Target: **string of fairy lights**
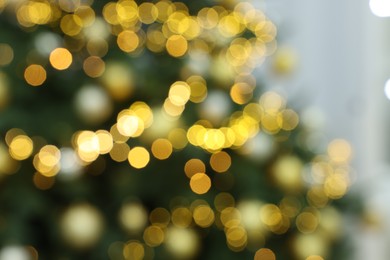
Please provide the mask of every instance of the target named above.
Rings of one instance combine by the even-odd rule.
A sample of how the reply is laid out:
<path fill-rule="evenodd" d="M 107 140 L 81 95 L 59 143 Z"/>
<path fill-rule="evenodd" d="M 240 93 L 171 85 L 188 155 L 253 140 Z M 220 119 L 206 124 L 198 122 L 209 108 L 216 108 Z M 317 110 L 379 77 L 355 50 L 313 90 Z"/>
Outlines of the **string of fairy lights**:
<path fill-rule="evenodd" d="M 93 1 L 69 0 L 50 1 L 45 0 L 4 1 L 0 2 L 0 11 L 14 14 L 20 27 L 27 29 L 42 26 L 52 27 L 57 33 L 41 33 L 36 36 L 35 47 L 40 58 L 26 60 L 23 75 L 27 87 L 47 88 L 48 68 L 53 68 L 58 73 L 73 69 L 82 70 L 86 77 L 96 80 L 96 85 L 83 86 L 75 97 L 79 116 L 91 124 L 98 124 L 112 117 L 112 101 L 127 101 L 137 90 L 137 75 L 132 75 L 126 64 L 107 58 L 112 38 L 116 41 L 116 47 L 130 57 L 139 57 L 146 53 L 166 53 L 173 58 L 186 60 L 180 79 L 166 86 L 166 95 L 159 106 L 152 106 L 141 100 L 135 101 L 116 115 L 116 122 L 108 129 L 75 131 L 71 139 L 72 147 L 59 147 L 47 143 L 42 137 L 30 136 L 21 129 L 13 128 L 6 132 L 5 143 L 0 142 L 0 173 L 4 176 L 17 173 L 20 163 L 31 158 L 36 171 L 32 178 L 36 188 L 42 190 L 51 189 L 59 176 L 70 176 L 82 173 L 83 169 L 105 154 L 117 162 L 128 162 L 130 167 L 140 170 L 148 166 L 151 160 L 168 160 L 173 153 L 179 153 L 188 146 L 198 147 L 208 154 L 209 162 L 194 157 L 184 163 L 183 172 L 188 178 L 188 189 L 197 194 L 206 194 L 212 187 L 213 181 L 206 169 L 209 165 L 215 174 L 226 174 L 233 163 L 231 152 L 249 156 L 265 143 L 255 143 L 259 135 L 266 134 L 268 139 L 294 131 L 299 123 L 299 114 L 286 106 L 286 100 L 278 93 L 271 91 L 264 93 L 255 101 L 256 78 L 251 74 L 267 57 L 276 51 L 276 27 L 260 10 L 256 10 L 249 2 L 227 3 L 203 8 L 193 15 L 184 3 L 165 0 L 139 3 L 132 0 L 122 0 L 105 4 L 100 17 L 92 7 Z M 193 227 L 208 228 L 215 226 L 225 233 L 227 246 L 233 251 L 252 250 L 256 259 L 275 259 L 274 251 L 262 247 L 270 234 L 283 234 L 296 227 L 300 233 L 295 242 L 299 259 L 320 260 L 326 257 L 328 244 L 337 237 L 341 222 L 338 212 L 329 205 L 329 201 L 344 197 L 351 183 L 349 162 L 352 154 L 351 147 L 345 140 L 337 139 L 330 143 L 326 154 L 318 156 L 306 164 L 296 155 L 284 155 L 275 162 L 272 169 L 274 181 L 288 194 L 277 204 L 255 201 L 237 201 L 229 192 L 220 192 L 214 199 L 214 206 L 202 199 L 184 203 L 176 203 L 172 209 L 157 208 L 148 213 L 140 201 L 132 201 L 124 204 L 119 214 L 120 223 L 130 234 L 141 234 L 138 240 L 113 242 L 107 250 L 110 259 L 153 259 L 153 248 L 164 244 L 176 257 L 192 258 L 199 250 L 200 238 Z M 88 204 L 77 204 L 67 210 L 61 220 L 64 239 L 75 248 L 87 248 L 98 241 L 103 229 L 103 217 L 96 208 Z M 181 119 L 188 103 L 199 105 L 202 119 L 187 127 Z M 14 60 L 14 51 L 10 43 L 0 43 L 0 66 L 8 66 Z M 7 105 L 7 74 L 0 72 L 0 108 Z M 206 80 L 211 73 L 226 88 L 221 91 L 211 88 Z M 304 193 L 309 206 L 305 206 L 292 195 L 297 191 Z M 140 139 L 140 145 L 130 147 L 129 139 Z M 242 108 L 230 113 L 228 102 Z M 29 246 L 29 253 L 38 260 L 38 252 Z M 277 140 L 281 144 L 289 135 L 283 135 Z"/>

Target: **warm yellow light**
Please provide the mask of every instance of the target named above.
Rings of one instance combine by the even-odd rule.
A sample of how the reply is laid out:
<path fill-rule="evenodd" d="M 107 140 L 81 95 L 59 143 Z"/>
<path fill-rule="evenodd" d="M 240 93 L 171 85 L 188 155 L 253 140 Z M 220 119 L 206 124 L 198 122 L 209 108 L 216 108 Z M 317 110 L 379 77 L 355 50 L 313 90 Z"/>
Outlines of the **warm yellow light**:
<path fill-rule="evenodd" d="M 266 248 L 262 248 L 257 251 L 256 251 L 255 255 L 254 260 L 276 260 L 276 257 L 274 253 L 271 249 Z"/>
<path fill-rule="evenodd" d="M 173 35 L 169 37 L 166 43 L 166 47 L 167 51 L 171 56 L 176 57 L 180 57 L 184 55 L 187 52 L 188 46 L 187 40 L 182 36 L 180 35 Z"/>
<path fill-rule="evenodd" d="M 71 64 L 73 59 L 72 56 L 72 55 L 67 49 L 63 48 L 56 48 L 50 53 L 49 60 L 51 64 L 55 69 L 60 70 L 64 70 L 68 68 Z"/>
<path fill-rule="evenodd" d="M 176 129 L 171 130 L 168 135 L 168 139 L 171 143 L 174 149 L 182 149 L 187 146 L 188 141 L 186 137 L 186 132 L 184 129 L 178 128 L 174 128 Z"/>
<path fill-rule="evenodd" d="M 247 244 L 248 239 L 246 230 L 241 226 L 233 226 L 235 227 L 228 228 L 226 231 L 226 236 L 227 244 L 230 249 L 235 252 L 238 252 L 244 250 Z"/>
<path fill-rule="evenodd" d="M 169 157 L 172 153 L 172 145 L 169 140 L 160 138 L 161 139 L 156 139 L 152 144 L 151 150 L 154 157 L 155 157 L 160 160 L 163 160 L 169 158 Z"/>
<path fill-rule="evenodd" d="M 328 154 L 331 160 L 337 163 L 343 163 L 347 162 L 351 159 L 352 155 L 352 149 L 350 145 L 346 140 L 340 139 L 334 139 L 328 146 Z"/>
<path fill-rule="evenodd" d="M 181 81 L 176 81 L 178 82 L 173 83 L 170 88 L 168 97 L 173 104 L 177 106 L 182 106 L 186 104 L 190 98 L 191 92 L 190 86 L 185 82 Z"/>
<path fill-rule="evenodd" d="M 164 242 L 165 236 L 164 232 L 161 227 L 160 227 L 156 225 L 153 225 L 146 228 L 143 235 L 143 238 L 146 244 L 152 247 L 154 247 L 158 246 Z"/>
<path fill-rule="evenodd" d="M 190 100 L 195 103 L 199 103 L 203 101 L 204 101 L 207 96 L 207 89 L 206 82 L 202 77 L 198 76 L 190 76 L 186 81 L 190 87 L 190 91 L 191 95 L 190 96 Z"/>
<path fill-rule="evenodd" d="M 10 64 L 12 61 L 14 57 L 14 52 L 11 46 L 7 44 L 3 43 L 0 43 L 0 66 L 4 66 Z"/>
<path fill-rule="evenodd" d="M 142 147 L 133 147 L 135 148 L 131 149 L 128 155 L 128 160 L 131 166 L 138 169 L 144 168 L 149 162 L 150 158 L 149 152 L 144 148 Z"/>
<path fill-rule="evenodd" d="M 278 225 L 282 220 L 282 215 L 280 210 L 276 205 L 272 204 L 267 204 L 263 206 L 260 211 L 260 217 L 263 223 L 270 227 Z"/>
<path fill-rule="evenodd" d="M 24 77 L 27 83 L 32 86 L 38 86 L 42 85 L 45 81 L 47 76 L 46 74 L 46 70 L 40 65 L 34 64 L 32 64 L 25 69 L 24 73 Z"/>
<path fill-rule="evenodd" d="M 146 24 L 150 24 L 156 21 L 156 20 L 158 16 L 158 8 L 152 3 L 144 2 L 139 6 L 138 11 L 139 15 L 139 19 L 142 23 Z"/>
<path fill-rule="evenodd" d="M 135 115 L 122 115 L 124 116 L 120 116 L 117 123 L 117 128 L 119 132 L 120 133 L 125 136 L 133 136 L 137 131 L 141 123 L 141 120 Z"/>
<path fill-rule="evenodd" d="M 195 158 L 188 160 L 185 165 L 184 170 L 187 177 L 190 178 L 197 173 L 204 173 L 206 169 L 205 165 L 200 159 L 196 159 Z"/>
<path fill-rule="evenodd" d="M 83 131 L 79 133 L 78 133 L 76 141 L 77 145 L 77 151 L 79 156 L 83 161 L 87 162 L 91 162 L 95 160 L 99 155 L 100 150 L 99 143 L 99 139 L 95 133 L 91 131 Z"/>
<path fill-rule="evenodd" d="M 127 30 L 123 31 L 119 34 L 117 39 L 117 43 L 120 49 L 125 52 L 133 52 L 138 47 L 139 43 L 139 39 L 138 35 L 134 32 L 132 31 Z"/>
<path fill-rule="evenodd" d="M 48 177 L 38 172 L 36 172 L 33 177 L 33 182 L 35 186 L 36 187 L 41 190 L 47 190 L 53 187 L 53 186 L 55 182 L 55 177 Z"/>
<path fill-rule="evenodd" d="M 90 77 L 92 78 L 96 78 L 102 76 L 105 70 L 105 63 L 100 57 L 96 56 L 91 56 L 87 58 L 86 58 L 83 63 L 83 69 L 86 74 Z"/>
<path fill-rule="evenodd" d="M 128 242 L 123 249 L 123 255 L 125 259 L 130 259 L 139 260 L 144 259 L 145 253 L 145 249 L 143 245 L 140 242 L 136 241 L 130 241 L 132 242 Z"/>
<path fill-rule="evenodd" d="M 113 147 L 113 140 L 112 136 L 108 131 L 104 130 L 98 130 L 96 133 L 97 139 L 98 137 L 99 147 L 99 153 L 102 154 L 106 154 L 110 152 Z"/>
<path fill-rule="evenodd" d="M 192 215 L 191 211 L 187 208 L 183 207 L 177 207 L 179 208 L 175 208 L 172 213 L 171 220 L 174 225 L 178 227 L 185 228 L 189 227 L 192 222 Z"/>
<path fill-rule="evenodd" d="M 81 31 L 82 29 L 83 23 L 80 17 L 76 15 L 72 14 L 68 14 L 64 16 L 63 16 L 60 23 L 60 27 L 63 32 L 67 35 L 70 36 L 74 36 L 78 35 Z"/>
<path fill-rule="evenodd" d="M 149 218 L 150 222 L 154 225 L 156 225 L 160 227 L 167 227 L 170 222 L 171 217 L 169 211 L 163 208 L 156 208 L 150 213 Z"/>
<path fill-rule="evenodd" d="M 118 162 L 123 162 L 127 160 L 130 149 L 129 145 L 126 143 L 114 143 L 112 148 L 109 153 L 111 158 L 115 161 Z"/>
<path fill-rule="evenodd" d="M 213 170 L 219 173 L 221 173 L 225 172 L 230 168 L 231 164 L 231 158 L 229 154 L 223 151 L 219 152 L 218 152 L 211 155 L 210 160 L 210 164 Z"/>
<path fill-rule="evenodd" d="M 201 227 L 205 228 L 210 226 L 214 223 L 215 217 L 214 211 L 207 205 L 198 205 L 194 210 L 193 214 L 193 218 L 196 224 Z"/>
<path fill-rule="evenodd" d="M 303 212 L 297 216 L 296 221 L 296 225 L 298 230 L 303 233 L 311 233 L 315 231 L 319 223 L 317 218 L 313 213 L 309 212 Z"/>
<path fill-rule="evenodd" d="M 209 176 L 207 174 L 203 173 L 197 173 L 193 175 L 190 180 L 190 186 L 192 191 L 197 194 L 204 194 L 208 192 L 208 191 L 211 187 L 211 180 Z"/>
<path fill-rule="evenodd" d="M 12 157 L 17 160 L 24 160 L 26 159 L 32 154 L 33 150 L 33 143 L 31 139 L 28 136 L 24 135 L 17 135 L 11 142 L 9 148 L 9 152 Z"/>

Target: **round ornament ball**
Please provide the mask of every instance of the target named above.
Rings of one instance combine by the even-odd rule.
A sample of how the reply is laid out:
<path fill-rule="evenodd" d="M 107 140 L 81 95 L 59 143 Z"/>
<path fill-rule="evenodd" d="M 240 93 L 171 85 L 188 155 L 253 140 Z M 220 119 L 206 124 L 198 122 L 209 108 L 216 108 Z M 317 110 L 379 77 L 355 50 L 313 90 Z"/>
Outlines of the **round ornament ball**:
<path fill-rule="evenodd" d="M 85 203 L 81 203 L 70 206 L 63 214 L 60 220 L 60 228 L 62 236 L 66 243 L 74 248 L 79 249 L 87 249 L 91 247 L 97 243 L 100 239 L 102 234 L 104 224 L 103 223 L 103 218 L 100 212 L 93 206 L 89 204 Z"/>
<path fill-rule="evenodd" d="M 112 102 L 110 98 L 107 94 L 105 90 L 98 86 L 92 85 L 86 85 L 81 88 L 77 93 L 74 102 L 77 114 L 79 115 L 82 120 L 90 124 L 98 124 L 102 123 L 110 117 L 113 111 L 113 106 Z"/>

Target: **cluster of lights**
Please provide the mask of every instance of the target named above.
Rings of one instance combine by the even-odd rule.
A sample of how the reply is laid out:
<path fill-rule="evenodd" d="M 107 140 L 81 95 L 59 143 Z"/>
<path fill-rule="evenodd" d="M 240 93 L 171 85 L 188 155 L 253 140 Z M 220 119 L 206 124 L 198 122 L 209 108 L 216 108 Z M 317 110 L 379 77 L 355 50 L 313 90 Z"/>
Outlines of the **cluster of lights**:
<path fill-rule="evenodd" d="M 155 53 L 165 52 L 173 58 L 187 58 L 195 60 L 205 55 L 213 58 L 214 66 L 233 81 L 225 90 L 229 93 L 230 101 L 243 108 L 216 123 L 206 119 L 199 120 L 189 126 L 183 126 L 180 119 L 189 103 L 199 104 L 205 101 L 209 94 L 208 75 L 183 71 L 183 80 L 177 80 L 168 85 L 165 98 L 159 108 L 151 107 L 143 101 L 136 101 L 118 113 L 114 124 L 108 129 L 78 131 L 72 135 L 71 147 L 58 147 L 47 143 L 40 137 L 30 137 L 20 129 L 12 129 L 7 132 L 4 144 L 0 142 L 0 176 L 16 173 L 21 161 L 31 158 L 35 171 L 33 182 L 38 189 L 47 190 L 53 186 L 58 175 L 70 175 L 78 173 L 86 166 L 94 162 L 101 156 L 108 156 L 115 162 L 128 162 L 131 167 L 138 170 L 147 167 L 153 157 L 157 160 L 168 160 L 174 152 L 184 149 L 188 144 L 203 149 L 207 155 L 208 162 L 194 157 L 185 162 L 183 171 L 188 180 L 188 189 L 197 195 L 207 194 L 217 182 L 216 176 L 231 176 L 232 151 L 244 154 L 245 145 L 261 133 L 265 133 L 272 138 L 283 132 L 285 137 L 299 125 L 299 118 L 296 112 L 286 107 L 286 100 L 275 91 L 266 92 L 254 103 L 256 80 L 251 74 L 276 47 L 276 28 L 262 13 L 246 2 L 239 2 L 232 11 L 221 6 L 203 8 L 195 15 L 191 15 L 185 3 L 161 0 L 154 3 L 146 2 L 139 4 L 132 0 L 121 0 L 105 4 L 100 18 L 91 6 L 94 1 L 75 1 L 61 0 L 57 2 L 42 0 L 30 0 L 6 6 L 7 1 L 0 1 L 0 10 L 14 8 L 18 22 L 22 27 L 29 28 L 42 25 L 52 26 L 57 25 L 64 35 L 63 44 L 55 44 L 50 48 L 41 47 L 39 52 L 45 56 L 44 62 L 27 64 L 23 76 L 28 85 L 43 86 L 49 76 L 47 72 L 47 63 L 58 73 L 78 66 L 89 78 L 100 81 L 112 99 L 118 101 L 128 101 L 136 90 L 135 77 L 125 63 L 103 60 L 109 50 L 109 37 L 115 37 L 118 49 L 131 56 L 136 56 L 148 51 Z M 275 259 L 275 253 L 270 249 L 264 247 L 267 236 L 284 234 L 295 227 L 304 235 L 313 235 L 327 230 L 321 215 L 329 206 L 330 201 L 344 196 L 351 184 L 349 162 L 352 153 L 349 144 L 343 140 L 335 140 L 329 144 L 327 155 L 315 157 L 310 164 L 304 165 L 299 158 L 288 156 L 278 158 L 272 169 L 272 176 L 281 189 L 285 189 L 292 193 L 276 204 L 259 201 L 242 201 L 237 203 L 229 192 L 218 193 L 214 199 L 214 206 L 201 199 L 189 203 L 176 205 L 170 209 L 157 208 L 148 213 L 141 203 L 125 203 L 119 213 L 119 219 L 124 229 L 130 234 L 137 234 L 139 238 L 123 242 L 113 242 L 107 251 L 111 259 L 139 259 L 153 257 L 153 248 L 164 245 L 178 257 L 183 259 L 193 257 L 198 250 L 200 238 L 195 230 L 215 226 L 225 233 L 227 246 L 233 251 L 238 252 L 247 249 L 254 251 L 254 260 Z M 82 246 L 90 246 L 101 232 L 102 217 L 96 209 L 82 205 L 64 216 L 65 235 L 68 240 Z M 11 45 L 0 43 L 0 66 L 6 66 L 14 60 L 14 52 Z M 307 207 L 294 195 L 296 191 L 301 192 L 305 188 Z M 324 260 L 321 256 L 310 253 L 301 255 L 307 260 Z M 96 223 L 86 223 L 85 209 L 97 219 Z M 98 233 L 89 233 L 82 230 L 93 224 Z M 134 148 L 129 146 L 136 137 L 140 140 Z M 161 120 L 170 124 L 165 131 Z M 303 172 L 307 173 L 304 179 L 300 178 Z M 76 220 L 81 213 L 83 218 Z"/>
<path fill-rule="evenodd" d="M 148 214 L 144 207 L 139 202 L 129 202 L 123 205 L 121 213 L 121 220 L 131 236 L 135 238 L 126 242 L 116 241 L 111 244 L 108 253 L 111 259 L 125 257 L 129 254 L 136 255 L 141 259 L 149 254 L 154 254 L 153 248 L 163 246 L 169 251 L 174 251 L 175 255 L 185 258 L 193 258 L 197 254 L 200 236 L 194 231 L 196 227 L 206 229 L 213 226 L 224 231 L 227 245 L 232 251 L 238 252 L 246 249 L 254 252 L 254 259 L 265 259 L 276 260 L 275 254 L 271 249 L 263 247 L 267 237 L 271 234 L 285 234 L 293 223 L 302 234 L 312 234 L 319 230 L 328 233 L 326 219 L 322 219 L 322 212 L 328 214 L 324 211 L 311 207 L 302 208 L 303 206 L 299 199 L 291 197 L 286 197 L 277 205 L 264 203 L 260 201 L 241 201 L 237 203 L 230 193 L 222 192 L 216 195 L 212 206 L 204 200 L 199 199 L 190 203 L 184 198 L 177 198 L 171 209 L 156 208 Z M 302 259 L 309 260 L 324 260 L 320 255 L 308 254 Z"/>

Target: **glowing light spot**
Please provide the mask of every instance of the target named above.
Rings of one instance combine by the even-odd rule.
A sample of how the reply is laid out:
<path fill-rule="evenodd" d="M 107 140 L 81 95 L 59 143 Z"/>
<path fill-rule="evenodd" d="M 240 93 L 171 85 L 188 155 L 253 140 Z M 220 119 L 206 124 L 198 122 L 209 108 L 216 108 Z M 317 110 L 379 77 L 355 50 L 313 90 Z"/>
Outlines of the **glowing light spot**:
<path fill-rule="evenodd" d="M 282 220 L 282 215 L 280 210 L 276 205 L 272 204 L 267 204 L 263 206 L 260 211 L 260 217 L 263 223 L 267 225 L 268 226 L 275 226 L 279 224 Z"/>
<path fill-rule="evenodd" d="M 234 207 L 235 205 L 235 200 L 233 196 L 230 193 L 222 192 L 215 197 L 214 202 L 215 208 L 220 212 L 224 209 L 228 207 Z"/>
<path fill-rule="evenodd" d="M 91 162 L 95 160 L 96 160 L 99 155 L 100 150 L 99 143 L 99 139 L 95 133 L 91 131 L 83 131 L 79 133 L 78 133 L 76 141 L 77 145 L 77 151 L 79 156 L 83 161 L 87 162 Z"/>
<path fill-rule="evenodd" d="M 83 23 L 79 16 L 72 14 L 68 14 L 64 16 L 63 16 L 60 23 L 60 27 L 63 32 L 67 35 L 70 36 L 74 36 L 78 35 L 81 31 L 82 29 Z"/>
<path fill-rule="evenodd" d="M 149 152 L 144 148 L 142 147 L 133 147 L 135 148 L 131 149 L 128 155 L 128 160 L 131 166 L 138 169 L 144 168 L 149 162 L 150 158 Z"/>
<path fill-rule="evenodd" d="M 127 160 L 130 149 L 129 145 L 126 143 L 114 143 L 112 148 L 110 152 L 109 151 L 110 156 L 114 161 L 119 162 L 123 162 Z"/>
<path fill-rule="evenodd" d="M 199 159 L 191 159 L 187 161 L 184 168 L 185 173 L 188 178 L 190 178 L 197 173 L 204 173 L 206 169 L 205 164 Z"/>
<path fill-rule="evenodd" d="M 134 135 L 138 129 L 141 122 L 137 116 L 133 115 L 124 115 L 120 117 L 119 118 L 117 124 L 117 128 L 119 132 L 120 133 L 125 136 L 129 136 L 129 137 Z"/>
<path fill-rule="evenodd" d="M 231 228 L 237 226 L 241 224 L 241 215 L 239 211 L 236 208 L 232 207 L 226 207 L 221 211 L 220 218 L 221 222 L 225 228 Z"/>
<path fill-rule="evenodd" d="M 118 46 L 122 51 L 127 52 L 133 52 L 138 47 L 139 43 L 139 38 L 135 32 L 126 30 L 126 31 L 121 32 L 118 36 L 117 41 Z"/>
<path fill-rule="evenodd" d="M 255 252 L 254 260 L 276 260 L 276 257 L 274 253 L 271 249 L 266 248 L 262 248 Z"/>
<path fill-rule="evenodd" d="M 146 225 L 147 223 L 147 212 L 143 205 L 138 202 L 128 202 L 124 204 L 123 204 L 120 210 L 119 215 L 119 219 L 123 227 L 131 234 L 138 233 L 142 231 Z"/>
<path fill-rule="evenodd" d="M 55 146 L 53 145 L 46 145 L 40 149 L 39 153 L 34 156 L 33 164 L 36 170 L 40 173 L 46 177 L 52 177 L 58 174 L 60 167 L 59 163 L 61 158 L 61 153 L 59 149 Z"/>
<path fill-rule="evenodd" d="M 33 179 L 34 186 L 41 190 L 47 190 L 53 187 L 55 183 L 55 177 L 49 177 L 41 174 L 41 173 L 38 172 L 34 174 Z"/>
<path fill-rule="evenodd" d="M 371 10 L 373 14 L 379 17 L 386 17 L 390 16 L 390 2 L 386 0 L 370 0 L 369 5 Z"/>
<path fill-rule="evenodd" d="M 210 164 L 213 170 L 220 173 L 226 172 L 230 167 L 231 165 L 231 158 L 229 154 L 223 151 L 219 152 L 218 152 L 211 155 L 210 160 Z"/>
<path fill-rule="evenodd" d="M 179 117 L 183 112 L 185 108 L 185 106 L 183 105 L 177 105 L 173 104 L 169 98 L 167 98 L 164 103 L 163 106 L 163 111 L 168 115 L 172 117 Z"/>
<path fill-rule="evenodd" d="M 178 227 L 185 228 L 189 227 L 192 222 L 192 215 L 191 211 L 187 208 L 183 207 L 179 207 L 175 209 L 174 209 L 172 213 L 171 220 L 174 225 Z"/>
<path fill-rule="evenodd" d="M 143 245 L 140 242 L 136 241 L 130 241 L 132 242 L 128 242 L 123 249 L 123 256 L 127 259 L 141 260 L 144 259 L 145 253 L 145 249 Z"/>
<path fill-rule="evenodd" d="M 185 81 L 189 84 L 190 88 L 190 94 L 191 92 L 190 99 L 190 100 L 195 103 L 199 103 L 203 101 L 204 101 L 207 96 L 207 89 L 206 82 L 202 77 L 198 76 L 191 76 Z"/>
<path fill-rule="evenodd" d="M 93 25 L 93 24 L 95 21 L 95 12 L 90 6 L 86 5 L 81 5 L 83 6 L 79 6 L 74 12 L 74 14 L 78 16 L 82 20 L 83 24 L 83 27 L 87 27 Z"/>
<path fill-rule="evenodd" d="M 19 135 L 14 138 L 11 142 L 9 148 L 10 155 L 15 159 L 18 160 L 24 160 L 26 159 L 32 154 L 33 150 L 33 143 L 31 139 L 27 136 L 23 135 Z"/>
<path fill-rule="evenodd" d="M 346 193 L 348 189 L 348 180 L 346 177 L 339 174 L 332 174 L 326 178 L 324 185 L 324 189 L 325 193 L 329 198 L 334 199 L 338 199 L 344 196 Z"/>
<path fill-rule="evenodd" d="M 235 227 L 228 228 L 226 232 L 226 238 L 228 246 L 232 251 L 237 252 L 244 250 L 247 244 L 247 233 L 245 229 L 241 226 L 233 226 Z"/>
<path fill-rule="evenodd" d="M 156 139 L 152 144 L 151 151 L 152 149 L 152 154 L 158 159 L 163 160 L 169 158 L 169 157 L 172 153 L 172 145 L 169 140 L 159 138 L 161 139 Z"/>
<path fill-rule="evenodd" d="M 97 139 L 98 137 L 99 147 L 99 153 L 102 154 L 106 154 L 110 152 L 113 147 L 113 139 L 111 135 L 108 131 L 104 130 L 98 130 L 96 133 Z"/>
<path fill-rule="evenodd" d="M 211 187 L 211 179 L 204 173 L 197 173 L 193 175 L 190 180 L 190 186 L 192 191 L 197 194 L 204 194 L 208 192 L 208 191 Z"/>
<path fill-rule="evenodd" d="M 86 58 L 83 63 L 83 67 L 84 71 L 88 76 L 92 78 L 96 78 L 102 76 L 105 70 L 105 62 L 99 57 L 95 56 L 91 56 L 87 58 Z"/>
<path fill-rule="evenodd" d="M 184 55 L 187 52 L 188 46 L 187 40 L 182 36 L 180 35 L 173 35 L 169 37 L 166 43 L 166 47 L 167 51 L 171 56 L 176 57 L 180 57 Z"/>
<path fill-rule="evenodd" d="M 158 246 L 163 243 L 165 237 L 164 232 L 161 227 L 154 225 L 153 225 L 146 228 L 143 235 L 143 238 L 146 244 L 152 247 L 154 247 Z"/>
<path fill-rule="evenodd" d="M 174 128 L 176 129 L 171 130 L 168 135 L 168 138 L 172 145 L 174 149 L 181 149 L 185 148 L 188 142 L 187 138 L 186 137 L 186 132 L 184 129 L 178 128 Z"/>
<path fill-rule="evenodd" d="M 296 225 L 299 231 L 303 233 L 311 233 L 315 231 L 318 225 L 318 220 L 316 216 L 312 213 L 310 212 L 303 212 L 297 216 L 296 221 Z"/>
<path fill-rule="evenodd" d="M 10 64 L 12 61 L 14 57 L 14 53 L 12 47 L 9 45 L 4 43 L 0 43 L 0 66 L 4 66 Z"/>
<path fill-rule="evenodd" d="M 286 109 L 279 113 L 277 117 L 277 121 L 280 128 L 286 131 L 290 131 L 294 129 L 295 129 L 299 122 L 299 119 L 298 114 L 294 111 L 290 109 Z"/>
<path fill-rule="evenodd" d="M 244 104 L 248 102 L 252 99 L 253 95 L 253 90 L 254 88 L 246 83 L 241 82 L 233 85 L 230 91 L 230 94 L 231 98 L 235 103 L 240 104 Z"/>
<path fill-rule="evenodd" d="M 331 160 L 337 163 L 343 163 L 347 162 L 351 159 L 352 155 L 352 149 L 350 145 L 346 140 L 340 139 L 334 139 L 328 146 L 328 154 Z"/>
<path fill-rule="evenodd" d="M 210 226 L 214 223 L 215 217 L 214 211 L 207 205 L 200 205 L 196 207 L 193 212 L 193 218 L 196 224 L 201 227 L 205 228 Z"/>
<path fill-rule="evenodd" d="M 142 23 L 146 24 L 150 24 L 156 21 L 156 20 L 158 16 L 158 9 L 154 4 L 146 2 L 144 2 L 139 6 L 138 11 L 139 15 L 139 19 Z"/>
<path fill-rule="evenodd" d="M 188 101 L 190 97 L 191 92 L 190 86 L 185 82 L 181 81 L 177 81 L 171 85 L 168 96 L 170 101 L 175 105 L 177 106 L 181 106 L 185 105 Z"/>
<path fill-rule="evenodd" d="M 163 208 L 156 208 L 150 213 L 149 218 L 150 222 L 154 225 L 156 225 L 160 227 L 165 227 L 170 223 L 170 219 L 171 219 L 169 211 Z"/>
<path fill-rule="evenodd" d="M 45 81 L 47 76 L 46 71 L 41 65 L 33 64 L 32 64 L 25 69 L 24 73 L 24 77 L 27 83 L 32 86 L 38 86 L 42 85 Z"/>
<path fill-rule="evenodd" d="M 67 49 L 63 48 L 55 48 L 50 54 L 50 55 L 49 59 L 51 64 L 55 69 L 60 70 L 64 70 L 68 68 L 71 64 L 73 59 L 72 56 L 72 55 Z"/>
<path fill-rule="evenodd" d="M 217 26 L 219 20 L 219 16 L 217 11 L 215 9 L 206 7 L 202 9 L 198 12 L 197 19 L 200 26 L 206 29 L 211 29 Z"/>
<path fill-rule="evenodd" d="M 138 7 L 136 2 L 134 1 L 121 1 L 119 2 L 114 4 L 113 6 L 108 4 L 105 6 L 107 6 L 106 11 L 107 15 L 104 17 L 108 20 L 107 21 L 113 24 L 117 24 L 118 22 L 122 24 L 135 24 L 135 23 L 138 19 Z"/>

